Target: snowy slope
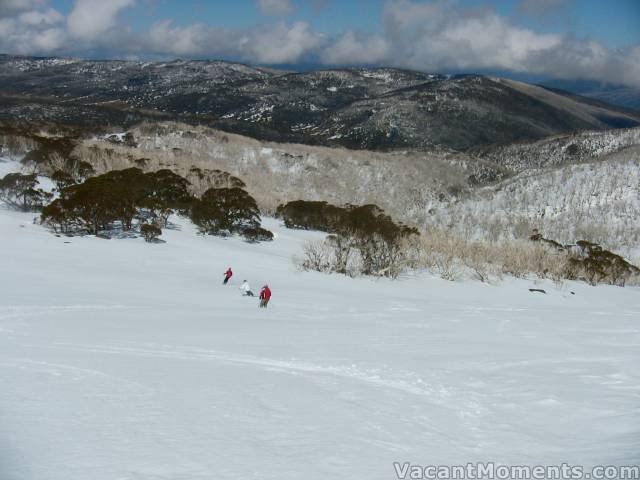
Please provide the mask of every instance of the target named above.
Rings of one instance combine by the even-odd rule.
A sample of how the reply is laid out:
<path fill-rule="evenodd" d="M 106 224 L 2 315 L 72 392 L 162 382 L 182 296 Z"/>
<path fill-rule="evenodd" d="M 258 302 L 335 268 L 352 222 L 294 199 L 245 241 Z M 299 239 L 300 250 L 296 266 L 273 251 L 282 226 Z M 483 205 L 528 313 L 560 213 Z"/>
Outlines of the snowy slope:
<path fill-rule="evenodd" d="M 2 178 L 6 175 L 11 173 L 20 172 L 22 168 L 22 166 L 18 161 L 8 158 L 0 156 L 0 178 Z"/>
<path fill-rule="evenodd" d="M 348 278 L 295 271 L 290 260 L 304 239 L 319 234 L 284 230 L 274 220 L 266 223 L 278 236 L 271 244 L 251 245 L 237 239 L 203 238 L 183 221 L 162 236 L 168 243 L 149 246 L 140 239 L 111 240 L 57 237 L 32 222 L 33 215 L 0 210 L 0 476 L 3 480 L 316 479 L 395 479 L 392 462 L 455 463 L 478 461 L 535 464 L 628 464 L 640 461 L 640 324 L 640 289 L 568 284 L 562 287 L 512 279 L 498 287 L 472 282 L 452 283 L 424 274 L 393 281 Z M 237 287 L 245 277 L 255 290 L 268 281 L 274 294 L 268 310 L 257 309 L 257 299 L 242 298 Z M 222 274 L 229 265 L 235 269 L 232 285 L 221 286 Z M 547 289 L 547 295 L 529 293 L 533 285 Z"/>
<path fill-rule="evenodd" d="M 515 234 L 515 225 L 526 225 L 523 236 L 537 228 L 548 238 L 567 244 L 584 238 L 620 253 L 633 261 L 640 253 L 640 148 L 613 154 L 608 161 L 593 162 L 521 173 L 496 185 L 478 189 L 470 197 L 437 209 L 432 219 L 433 225 L 450 226 L 455 230 L 471 229 L 477 237 L 493 239 L 502 235 Z"/>

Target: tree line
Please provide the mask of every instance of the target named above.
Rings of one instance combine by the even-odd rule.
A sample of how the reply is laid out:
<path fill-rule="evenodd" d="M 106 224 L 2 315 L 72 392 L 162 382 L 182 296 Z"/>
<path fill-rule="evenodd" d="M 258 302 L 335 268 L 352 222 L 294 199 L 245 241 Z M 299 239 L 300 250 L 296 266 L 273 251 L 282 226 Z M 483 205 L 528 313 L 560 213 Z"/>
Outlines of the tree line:
<path fill-rule="evenodd" d="M 491 242 L 484 239 L 461 239 L 453 232 L 422 232 L 395 222 L 378 207 L 373 205 L 339 207 L 322 201 L 294 201 L 278 206 L 276 214 L 288 228 L 325 231 L 330 234 L 322 241 L 308 242 L 304 245 L 303 256 L 296 261 L 302 269 L 351 275 L 371 275 L 395 277 L 407 269 L 427 268 L 438 273 L 444 278 L 454 280 L 464 269 L 483 281 L 504 274 L 516 276 L 536 275 L 557 280 L 581 280 L 593 285 L 604 283 L 622 286 L 629 282 L 636 283 L 640 280 L 640 269 L 616 254 L 597 244 L 584 240 L 579 241 L 574 245 L 563 245 L 553 240 L 545 238 L 537 231 L 525 240 L 509 242 Z"/>
<path fill-rule="evenodd" d="M 250 241 L 265 241 L 273 239 L 273 234 L 261 226 L 260 213 L 255 199 L 240 186 L 245 184 L 229 174 L 225 174 L 226 184 L 218 188 L 210 188 L 199 198 L 190 193 L 188 180 L 167 169 L 146 173 L 135 167 L 122 170 L 115 170 L 99 175 L 78 176 L 59 169 L 50 176 L 54 183 L 56 196 L 39 188 L 37 176 L 12 173 L 0 180 L 0 198 L 10 205 L 24 211 L 41 211 L 41 222 L 51 227 L 55 232 L 70 235 L 92 234 L 97 235 L 117 229 L 124 231 L 138 230 L 148 242 L 156 240 L 166 226 L 170 215 L 175 213 L 189 217 L 202 234 L 221 235 L 240 234 Z"/>
<path fill-rule="evenodd" d="M 620 285 L 640 279 L 640 270 L 620 256 L 584 239 L 573 245 L 564 245 L 544 237 L 536 231 L 528 239 L 532 245 L 539 245 L 543 249 L 516 248 L 479 241 L 456 242 L 451 236 L 440 238 L 396 222 L 376 205 L 332 205 L 326 202 L 297 200 L 278 206 L 275 215 L 289 228 L 324 231 L 328 234 L 323 241 L 306 243 L 299 265 L 305 269 L 349 275 L 356 274 L 395 277 L 408 268 L 429 268 L 442 271 L 445 278 L 453 278 L 458 267 L 469 269 L 485 282 L 493 272 L 521 275 L 531 273 L 556 279 L 582 280 L 594 285 L 601 283 Z M 74 162 L 71 169 L 55 171 L 50 177 L 55 186 L 54 194 L 41 188 L 36 174 L 10 173 L 0 180 L 0 199 L 10 206 L 23 211 L 41 211 L 40 220 L 58 233 L 67 235 L 104 234 L 117 230 L 138 232 L 149 242 L 156 242 L 172 213 L 189 217 L 202 234 L 221 235 L 239 234 L 251 242 L 272 240 L 273 234 L 262 227 L 259 208 L 254 198 L 246 191 L 244 182 L 226 172 L 218 172 L 216 184 L 198 197 L 191 194 L 189 180 L 167 169 L 146 173 L 135 167 L 96 175 L 91 166 L 82 162 Z"/>

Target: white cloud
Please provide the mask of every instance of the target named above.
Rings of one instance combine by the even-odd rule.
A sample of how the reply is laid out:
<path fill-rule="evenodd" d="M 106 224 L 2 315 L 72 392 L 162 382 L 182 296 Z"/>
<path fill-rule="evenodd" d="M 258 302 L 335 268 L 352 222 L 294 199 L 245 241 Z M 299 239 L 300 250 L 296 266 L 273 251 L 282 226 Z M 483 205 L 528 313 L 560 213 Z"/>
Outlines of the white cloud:
<path fill-rule="evenodd" d="M 170 54 L 180 56 L 200 56 L 234 58 L 249 62 L 270 64 L 285 63 L 294 63 L 318 49 L 324 41 L 324 36 L 312 30 L 309 24 L 300 21 L 290 24 L 283 22 L 265 25 L 245 30 L 238 30 L 212 27 L 201 24 L 195 24 L 185 27 L 174 26 L 170 20 L 164 20 L 153 25 L 148 34 L 138 40 L 141 49 L 156 54 Z"/>
<path fill-rule="evenodd" d="M 263 15 L 272 16 L 285 16 L 291 14 L 294 10 L 293 6 L 289 0 L 257 0 L 257 4 L 260 10 Z"/>
<path fill-rule="evenodd" d="M 592 40 L 573 38 L 562 34 L 542 33 L 515 25 L 511 20 L 487 8 L 474 9 L 462 8 L 454 0 L 440 0 L 421 2 L 406 0 L 391 0 L 386 2 L 382 17 L 385 33 L 365 36 L 347 32 L 322 50 L 321 59 L 329 63 L 345 64 L 374 63 L 431 71 L 454 70 L 502 70 L 547 75 L 559 78 L 575 78 L 617 82 L 640 87 L 640 47 L 623 51 L 613 51 Z M 562 0 L 545 0 L 549 9 L 553 2 L 559 9 Z"/>
<path fill-rule="evenodd" d="M 24 25 L 28 26 L 51 25 L 62 22 L 64 20 L 64 16 L 59 12 L 52 8 L 48 8 L 47 10 L 41 11 L 34 10 L 23 13 L 19 15 L 19 21 Z"/>
<path fill-rule="evenodd" d="M 386 61 L 389 57 L 390 46 L 388 42 L 385 38 L 378 35 L 358 35 L 357 33 L 349 31 L 341 36 L 327 48 L 323 49 L 321 56 L 322 62 L 326 64 L 347 65 L 352 64 L 374 64 Z"/>
<path fill-rule="evenodd" d="M 62 50 L 67 44 L 66 31 L 58 26 L 64 21 L 64 15 L 52 8 L 46 8 L 46 2 L 34 0 L 11 0 L 0 3 L 0 12 L 4 14 L 11 11 L 12 15 L 6 16 L 0 15 L 0 51 L 20 54 L 51 53 Z M 39 6 L 43 10 L 37 10 Z M 35 10 L 28 10 L 35 7 Z"/>
<path fill-rule="evenodd" d="M 48 3 L 47 0 L 0 0 L 0 17 L 11 16 L 21 12 L 37 9 L 42 7 Z"/>
<path fill-rule="evenodd" d="M 507 19 L 490 10 L 466 10 L 457 8 L 455 3 L 446 1 L 419 3 L 400 0 L 388 2 L 385 7 L 383 17 L 387 39 L 392 45 L 392 55 L 388 60 L 408 67 L 431 70 L 446 69 L 495 69 L 520 70 L 526 67 L 528 55 L 558 47 L 562 41 L 562 36 L 554 34 L 538 34 L 531 30 L 512 25 Z"/>
<path fill-rule="evenodd" d="M 454 0 L 388 0 L 384 6 L 381 19 L 383 30 L 375 34 L 347 31 L 332 38 L 313 29 L 310 23 L 277 21 L 243 29 L 214 27 L 200 22 L 180 27 L 169 20 L 158 21 L 147 31 L 135 32 L 118 16 L 123 9 L 133 6 L 136 0 L 76 0 L 73 10 L 66 19 L 45 0 L 0 0 L 0 51 L 9 53 L 38 54 L 97 52 L 105 56 L 129 57 L 162 56 L 201 57 L 239 59 L 251 63 L 276 64 L 316 61 L 326 64 L 349 65 L 375 64 L 431 71 L 460 70 L 471 72 L 479 70 L 502 70 L 544 75 L 568 79 L 589 79 L 640 87 L 640 46 L 617 51 L 609 49 L 594 40 L 576 38 L 563 34 L 543 33 L 517 25 L 513 18 L 506 17 L 489 8 L 465 8 Z M 272 11 L 286 12 L 292 3 L 268 1 Z M 549 8 L 559 8 L 569 0 L 541 0 Z M 522 0 L 519 8 L 524 8 L 530 1 Z"/>
<path fill-rule="evenodd" d="M 172 27 L 172 21 L 167 20 L 155 23 L 151 28 L 148 35 L 148 42 L 150 49 L 154 52 L 175 54 L 176 55 L 196 55 L 202 53 L 206 47 L 207 32 L 206 27 L 200 24 L 194 24 L 185 28 L 177 27 Z"/>
<path fill-rule="evenodd" d="M 59 28 L 48 28 L 48 29 L 40 31 L 34 34 L 30 41 L 30 46 L 28 50 L 32 50 L 38 52 L 55 52 L 65 46 L 66 42 L 66 32 Z"/>
<path fill-rule="evenodd" d="M 260 63 L 269 63 L 273 64 L 284 63 L 294 63 L 298 61 L 304 56 L 312 52 L 320 46 L 323 40 L 323 35 L 313 31 L 307 22 L 297 22 L 291 25 L 281 23 L 251 30 L 245 33 L 240 40 L 240 50 L 243 59 Z"/>
<path fill-rule="evenodd" d="M 119 12 L 123 9 L 134 5 L 135 0 L 76 0 L 75 6 L 69 15 L 67 19 L 68 30 L 71 36 L 81 40 L 94 40 L 99 38 L 117 25 L 117 17 Z"/>
<path fill-rule="evenodd" d="M 288 24 L 284 22 L 257 27 L 245 31 L 210 27 L 200 23 L 185 27 L 173 26 L 170 20 L 155 23 L 147 35 L 139 40 L 139 44 L 153 53 L 183 56 L 203 56 L 237 58 L 250 62 L 273 64 L 278 63 L 295 63 L 318 47 L 325 37 L 313 31 L 307 22 L 299 22 Z"/>
<path fill-rule="evenodd" d="M 0 19 L 0 50 L 18 54 L 26 55 L 35 54 L 48 54 L 63 50 L 67 45 L 67 39 L 65 31 L 60 28 L 44 26 L 40 26 L 33 28 L 27 28 L 16 19 L 12 18 L 8 19 Z"/>

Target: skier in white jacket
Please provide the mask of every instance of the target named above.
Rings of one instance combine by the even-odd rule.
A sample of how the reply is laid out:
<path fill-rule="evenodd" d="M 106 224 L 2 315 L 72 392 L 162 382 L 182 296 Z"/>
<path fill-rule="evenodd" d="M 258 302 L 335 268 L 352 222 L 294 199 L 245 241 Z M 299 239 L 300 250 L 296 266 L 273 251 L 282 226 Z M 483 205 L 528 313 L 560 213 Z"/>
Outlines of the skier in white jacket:
<path fill-rule="evenodd" d="M 253 297 L 254 295 L 247 281 L 248 280 L 244 280 L 241 286 L 239 287 L 241 291 L 243 296 L 249 296 Z"/>

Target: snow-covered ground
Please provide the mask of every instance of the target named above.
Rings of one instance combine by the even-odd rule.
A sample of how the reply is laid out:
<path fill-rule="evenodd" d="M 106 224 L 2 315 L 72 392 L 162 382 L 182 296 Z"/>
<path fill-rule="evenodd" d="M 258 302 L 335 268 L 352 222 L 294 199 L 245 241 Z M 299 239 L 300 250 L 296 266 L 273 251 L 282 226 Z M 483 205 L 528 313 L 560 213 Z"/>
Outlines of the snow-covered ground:
<path fill-rule="evenodd" d="M 348 278 L 295 271 L 290 260 L 304 239 L 319 234 L 286 230 L 273 221 L 265 222 L 278 235 L 273 243 L 252 245 L 237 239 L 202 237 L 185 221 L 162 236 L 168 243 L 151 245 L 140 239 L 59 238 L 32 222 L 34 216 L 0 208 L 0 479 L 14 480 L 394 479 L 393 462 L 440 464 L 492 461 L 513 464 L 627 464 L 640 462 L 640 289 L 568 283 L 561 288 L 546 282 L 508 280 L 496 287 L 474 282 L 451 283 L 422 273 L 395 281 Z M 255 290 L 267 281 L 274 292 L 268 310 L 259 309 L 255 299 L 241 297 L 238 286 L 246 278 Z M 235 272 L 231 285 L 221 285 L 222 274 L 230 265 Z M 529 287 L 545 288 L 548 294 L 530 293 Z"/>
<path fill-rule="evenodd" d="M 19 172 L 22 170 L 22 166 L 18 160 L 14 160 L 4 157 L 0 156 L 0 178 L 2 178 L 6 175 L 12 173 Z"/>

